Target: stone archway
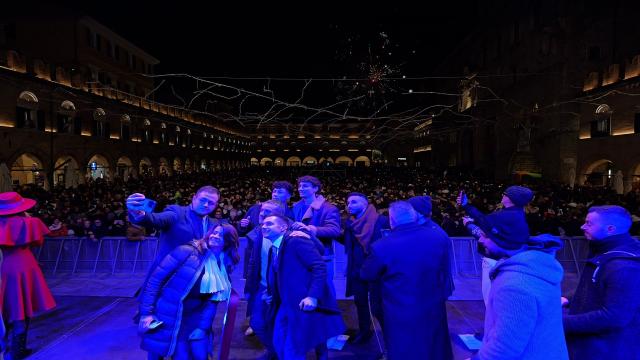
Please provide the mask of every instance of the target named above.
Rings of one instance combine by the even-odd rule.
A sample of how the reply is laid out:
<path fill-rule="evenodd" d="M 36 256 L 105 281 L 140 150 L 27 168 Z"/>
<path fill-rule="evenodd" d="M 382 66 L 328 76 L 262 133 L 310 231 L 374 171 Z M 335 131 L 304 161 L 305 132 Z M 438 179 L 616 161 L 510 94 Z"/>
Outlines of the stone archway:
<path fill-rule="evenodd" d="M 277 166 L 284 166 L 285 164 L 285 162 L 283 158 L 281 157 L 277 157 L 274 161 L 274 165 Z"/>
<path fill-rule="evenodd" d="M 286 162 L 286 166 L 300 166 L 302 163 L 301 159 L 299 157 L 295 156 L 292 156 L 288 158 Z"/>
<path fill-rule="evenodd" d="M 11 180 L 13 184 L 21 185 L 28 184 L 35 184 L 44 188 L 48 188 L 48 184 L 46 180 L 46 174 L 44 170 L 44 163 L 36 156 L 30 153 L 24 153 L 18 156 L 11 166 L 10 170 L 11 174 Z"/>
<path fill-rule="evenodd" d="M 66 155 L 67 156 L 62 156 L 57 159 L 54 166 L 54 176 L 53 178 L 54 186 L 63 186 L 66 188 L 74 188 L 83 181 L 83 173 L 80 169 L 79 163 L 72 156 Z"/>
<path fill-rule="evenodd" d="M 173 174 L 173 169 L 169 164 L 169 163 L 166 158 L 162 157 L 158 160 L 158 174 L 161 175 L 169 175 L 169 176 Z"/>
<path fill-rule="evenodd" d="M 94 154 L 89 160 L 86 165 L 86 176 L 90 179 L 96 180 L 97 179 L 103 179 L 107 180 L 111 178 L 111 167 L 107 159 L 104 155 L 98 154 Z"/>
<path fill-rule="evenodd" d="M 117 175 L 126 181 L 130 177 L 135 175 L 136 170 L 130 158 L 126 156 L 121 156 L 117 161 L 116 165 L 116 169 Z"/>
<path fill-rule="evenodd" d="M 305 166 L 314 166 L 318 164 L 318 160 L 314 157 L 312 156 L 308 156 L 303 159 L 302 164 Z"/>
<path fill-rule="evenodd" d="M 151 160 L 147 157 L 143 157 L 140 161 L 139 166 L 139 174 L 143 175 L 144 176 L 153 176 L 154 174 L 153 168 Z"/>
<path fill-rule="evenodd" d="M 600 159 L 590 163 L 585 169 L 585 170 L 581 175 L 581 185 L 588 184 L 595 186 L 611 186 L 611 182 L 615 173 L 615 168 L 614 164 L 611 160 L 605 159 Z"/>
<path fill-rule="evenodd" d="M 352 166 L 353 162 L 354 161 L 350 158 L 346 156 L 340 156 L 336 158 L 336 164 L 343 165 Z"/>
<path fill-rule="evenodd" d="M 370 159 L 366 156 L 359 156 L 354 159 L 354 161 L 356 166 L 370 166 Z"/>
<path fill-rule="evenodd" d="M 265 157 L 260 160 L 260 165 L 263 166 L 269 166 L 273 165 L 273 160 L 271 158 Z"/>

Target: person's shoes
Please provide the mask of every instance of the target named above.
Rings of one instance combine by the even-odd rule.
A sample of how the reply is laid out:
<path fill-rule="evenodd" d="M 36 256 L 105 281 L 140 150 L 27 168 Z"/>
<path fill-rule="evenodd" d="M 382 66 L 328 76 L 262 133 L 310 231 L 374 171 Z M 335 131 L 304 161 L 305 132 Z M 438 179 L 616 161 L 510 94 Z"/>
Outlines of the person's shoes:
<path fill-rule="evenodd" d="M 248 326 L 244 333 L 245 336 L 251 336 L 255 335 L 254 331 L 251 327 L 250 325 L 249 328 Z"/>
<path fill-rule="evenodd" d="M 354 344 L 364 344 L 368 342 L 371 338 L 373 336 L 373 332 L 371 331 L 360 331 L 355 335 L 349 339 L 349 343 Z"/>

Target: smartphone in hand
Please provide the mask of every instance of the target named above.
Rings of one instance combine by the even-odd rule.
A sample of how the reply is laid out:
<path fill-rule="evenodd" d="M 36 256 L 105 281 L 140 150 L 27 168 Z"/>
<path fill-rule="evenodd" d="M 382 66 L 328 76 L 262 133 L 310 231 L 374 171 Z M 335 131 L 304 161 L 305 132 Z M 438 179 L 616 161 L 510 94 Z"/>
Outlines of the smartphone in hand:
<path fill-rule="evenodd" d="M 133 210 L 138 210 L 143 211 L 146 213 L 152 213 L 156 205 L 156 201 L 146 198 L 145 198 L 140 206 L 133 208 Z"/>

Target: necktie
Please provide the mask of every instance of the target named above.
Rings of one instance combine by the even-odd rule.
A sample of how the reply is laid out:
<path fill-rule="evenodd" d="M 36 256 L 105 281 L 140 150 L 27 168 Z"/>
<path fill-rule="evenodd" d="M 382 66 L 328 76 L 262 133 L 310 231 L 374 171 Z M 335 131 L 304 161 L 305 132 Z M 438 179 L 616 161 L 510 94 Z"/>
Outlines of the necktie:
<path fill-rule="evenodd" d="M 273 295 L 276 288 L 276 276 L 278 264 L 278 256 L 279 248 L 275 246 L 271 246 L 269 250 L 268 262 L 267 269 L 267 288 L 269 295 Z"/>

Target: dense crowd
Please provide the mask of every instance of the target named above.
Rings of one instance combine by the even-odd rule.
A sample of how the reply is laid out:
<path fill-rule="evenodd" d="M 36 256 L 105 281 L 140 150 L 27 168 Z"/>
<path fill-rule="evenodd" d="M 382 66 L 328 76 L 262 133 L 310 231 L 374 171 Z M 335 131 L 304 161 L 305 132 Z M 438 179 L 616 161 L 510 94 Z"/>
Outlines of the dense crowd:
<path fill-rule="evenodd" d="M 345 196 L 354 190 L 366 194 L 380 212 L 386 212 L 389 204 L 395 201 L 419 195 L 431 195 L 433 202 L 433 219 L 451 236 L 469 236 L 461 220 L 462 214 L 454 203 L 459 190 L 465 190 L 473 205 L 485 212 L 490 212 L 499 206 L 502 193 L 508 184 L 492 182 L 462 174 L 442 176 L 417 169 L 381 167 L 361 168 L 345 168 L 254 167 L 246 169 L 229 171 L 185 173 L 168 176 L 105 180 L 91 180 L 74 188 L 56 187 L 49 191 L 32 185 L 23 185 L 18 191 L 24 196 L 37 199 L 39 204 L 32 211 L 49 226 L 53 236 L 86 236 L 95 239 L 105 236 L 128 236 L 132 239 L 139 239 L 144 235 L 154 235 L 153 229 L 143 229 L 128 222 L 124 201 L 128 195 L 138 191 L 157 201 L 156 212 L 171 204 L 187 205 L 196 189 L 205 184 L 212 184 L 220 189 L 221 197 L 218 207 L 211 215 L 235 226 L 253 204 L 270 199 L 270 183 L 275 180 L 287 180 L 294 184 L 297 177 L 307 173 L 321 177 L 324 183 L 323 192 L 328 201 L 336 205 L 346 217 Z M 527 184 L 536 194 L 533 202 L 525 208 L 531 234 L 548 233 L 556 235 L 582 236 L 581 227 L 589 206 L 611 204 L 622 205 L 632 214 L 634 222 L 631 233 L 637 235 L 640 231 L 640 188 L 636 187 L 622 196 L 607 187 L 575 187 L 539 181 Z"/>

